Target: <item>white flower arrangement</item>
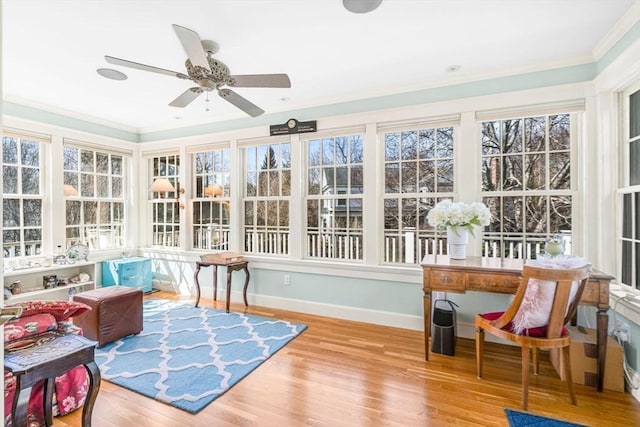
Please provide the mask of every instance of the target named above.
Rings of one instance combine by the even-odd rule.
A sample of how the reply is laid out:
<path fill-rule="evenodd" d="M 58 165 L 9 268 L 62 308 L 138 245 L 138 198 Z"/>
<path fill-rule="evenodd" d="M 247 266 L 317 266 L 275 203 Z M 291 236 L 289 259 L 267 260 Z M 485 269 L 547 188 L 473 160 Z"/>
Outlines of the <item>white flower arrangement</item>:
<path fill-rule="evenodd" d="M 457 227 L 464 227 L 473 234 L 473 226 L 484 226 L 489 225 L 491 217 L 489 209 L 482 203 L 478 202 L 474 202 L 470 204 L 459 202 L 455 203 L 448 199 L 437 203 L 435 207 L 431 209 L 427 215 L 429 225 L 441 229 L 448 227 L 452 227 L 455 232 Z"/>

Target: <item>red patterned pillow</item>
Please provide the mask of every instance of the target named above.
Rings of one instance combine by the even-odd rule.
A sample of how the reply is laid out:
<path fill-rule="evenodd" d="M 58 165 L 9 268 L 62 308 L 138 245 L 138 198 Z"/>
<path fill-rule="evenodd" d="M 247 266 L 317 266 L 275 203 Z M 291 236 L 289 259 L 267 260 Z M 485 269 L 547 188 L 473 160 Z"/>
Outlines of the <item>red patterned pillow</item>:
<path fill-rule="evenodd" d="M 65 321 L 72 317 L 80 315 L 91 309 L 91 307 L 81 302 L 69 301 L 50 301 L 41 300 L 15 304 L 11 306 L 20 306 L 23 310 L 21 317 L 25 317 L 35 314 L 49 313 L 58 321 Z"/>
<path fill-rule="evenodd" d="M 28 337 L 45 332 L 56 330 L 58 325 L 55 319 L 51 314 L 45 313 L 41 313 L 35 315 L 25 316 L 8 321 L 4 326 L 4 339 L 6 343 Z M 5 345 L 5 349 L 9 349 L 11 348 Z M 16 342 L 17 346 L 21 344 Z M 29 344 L 25 342 L 24 344 Z"/>

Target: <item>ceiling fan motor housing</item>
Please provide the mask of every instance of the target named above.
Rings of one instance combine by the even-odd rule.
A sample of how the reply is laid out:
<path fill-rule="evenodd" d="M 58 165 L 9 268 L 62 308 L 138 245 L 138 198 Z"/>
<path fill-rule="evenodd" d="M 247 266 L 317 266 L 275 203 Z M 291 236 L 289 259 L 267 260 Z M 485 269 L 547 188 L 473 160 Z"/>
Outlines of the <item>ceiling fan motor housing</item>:
<path fill-rule="evenodd" d="M 189 76 L 192 80 L 198 82 L 199 85 L 210 88 L 215 88 L 225 84 L 229 84 L 232 83 L 229 68 L 222 62 L 210 56 L 207 58 L 211 70 L 210 72 L 202 67 L 196 66 L 194 67 L 189 59 L 184 62 Z"/>

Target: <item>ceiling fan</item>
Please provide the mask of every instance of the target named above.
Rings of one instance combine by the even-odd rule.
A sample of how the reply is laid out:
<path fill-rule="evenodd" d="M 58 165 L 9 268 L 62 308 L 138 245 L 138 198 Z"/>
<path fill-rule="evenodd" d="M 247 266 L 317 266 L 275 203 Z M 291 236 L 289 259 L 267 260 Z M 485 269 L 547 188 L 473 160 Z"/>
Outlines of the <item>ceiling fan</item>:
<path fill-rule="evenodd" d="M 173 28 L 188 57 L 185 63 L 187 74 L 164 69 L 109 56 L 105 56 L 105 60 L 111 64 L 168 75 L 195 82 L 197 86 L 188 89 L 168 104 L 174 107 L 186 107 L 202 93 L 216 90 L 218 95 L 252 117 L 256 117 L 264 113 L 262 109 L 229 88 L 230 87 L 252 87 L 291 88 L 291 83 L 287 74 L 271 74 L 231 75 L 228 67 L 223 63 L 212 56 L 219 51 L 219 46 L 216 42 L 209 40 L 201 40 L 197 32 L 173 23 Z"/>

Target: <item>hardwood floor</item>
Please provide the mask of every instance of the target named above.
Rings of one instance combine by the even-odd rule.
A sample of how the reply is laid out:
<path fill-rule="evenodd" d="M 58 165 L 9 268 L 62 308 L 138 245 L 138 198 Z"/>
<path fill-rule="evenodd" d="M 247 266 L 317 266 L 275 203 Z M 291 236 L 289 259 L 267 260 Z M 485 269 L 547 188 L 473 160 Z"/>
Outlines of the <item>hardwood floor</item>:
<path fill-rule="evenodd" d="M 198 414 L 193 415 L 103 381 L 93 413 L 93 427 L 152 426 L 411 426 L 507 426 L 504 408 L 520 409 L 520 349 L 487 342 L 483 380 L 476 378 L 474 344 L 472 340 L 458 339 L 455 357 L 433 354 L 428 363 L 423 358 L 423 336 L 421 332 L 366 324 L 266 308 L 232 304 L 232 310 L 308 324 L 308 329 Z M 627 426 L 640 424 L 640 404 L 630 394 L 608 391 L 601 393 L 590 387 L 575 384 L 578 406 L 570 405 L 566 385 L 560 380 L 543 352 L 540 376 L 531 376 L 529 396 L 529 412 L 593 426 Z M 71 414 L 54 420 L 54 427 L 80 426 L 80 409 Z M 150 298 L 176 299 L 172 293 L 153 293 Z M 223 302 L 217 301 L 217 308 L 223 309 Z"/>

